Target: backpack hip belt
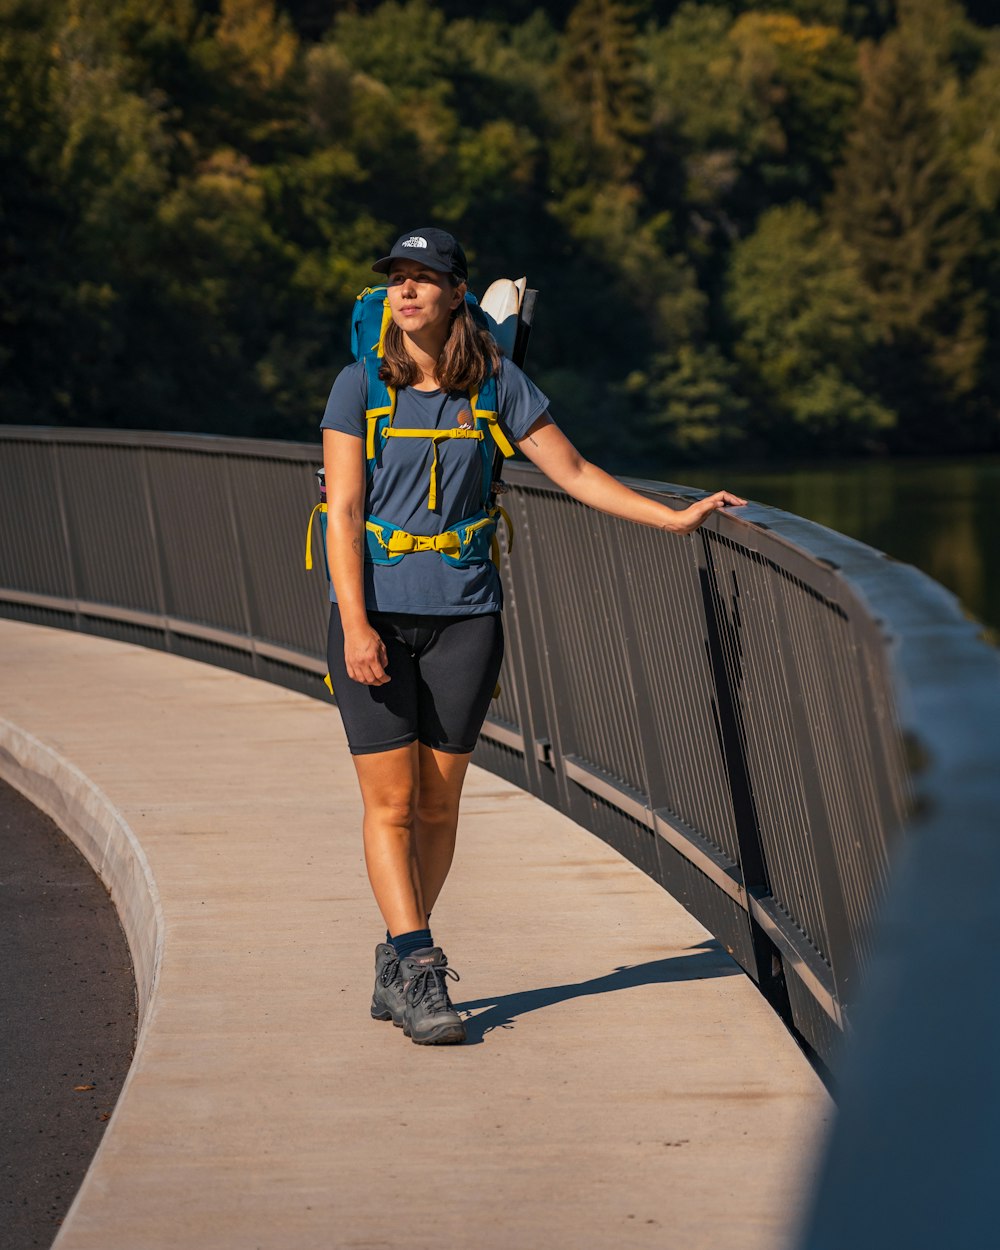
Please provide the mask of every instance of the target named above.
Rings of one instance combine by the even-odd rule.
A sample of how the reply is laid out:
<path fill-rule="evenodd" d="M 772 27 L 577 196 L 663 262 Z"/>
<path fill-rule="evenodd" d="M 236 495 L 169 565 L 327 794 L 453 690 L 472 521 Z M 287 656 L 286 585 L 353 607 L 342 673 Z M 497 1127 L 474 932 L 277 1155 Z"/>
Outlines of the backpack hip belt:
<path fill-rule="evenodd" d="M 419 551 L 436 551 L 447 564 L 459 567 L 468 567 L 492 560 L 499 563 L 499 548 L 496 537 L 499 520 L 503 519 L 507 527 L 509 553 L 512 546 L 512 528 L 509 516 L 500 505 L 494 504 L 475 515 L 458 522 L 436 535 L 414 535 L 394 524 L 372 515 L 365 519 L 366 561 L 375 564 L 395 564 L 409 554 Z"/>

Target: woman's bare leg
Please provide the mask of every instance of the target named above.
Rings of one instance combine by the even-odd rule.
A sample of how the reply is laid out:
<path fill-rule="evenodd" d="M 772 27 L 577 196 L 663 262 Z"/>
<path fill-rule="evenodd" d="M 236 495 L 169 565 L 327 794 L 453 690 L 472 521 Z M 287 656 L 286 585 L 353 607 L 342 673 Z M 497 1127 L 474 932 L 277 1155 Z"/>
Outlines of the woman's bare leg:
<path fill-rule="evenodd" d="M 445 753 L 420 744 L 418 748 L 419 774 L 416 819 L 416 844 L 423 901 L 429 915 L 438 898 L 451 866 L 455 849 L 460 800 L 464 781 L 471 756 Z"/>
<path fill-rule="evenodd" d="M 364 801 L 364 842 L 366 865 L 373 892 L 389 932 L 394 935 L 424 928 L 450 869 L 454 853 L 461 794 L 470 756 L 444 753 L 416 743 L 395 750 L 353 757 Z"/>
<path fill-rule="evenodd" d="M 423 899 L 414 834 L 419 778 L 417 743 L 390 751 L 353 756 L 364 803 L 364 846 L 367 871 L 376 901 L 391 935 L 425 928 L 427 911 Z"/>

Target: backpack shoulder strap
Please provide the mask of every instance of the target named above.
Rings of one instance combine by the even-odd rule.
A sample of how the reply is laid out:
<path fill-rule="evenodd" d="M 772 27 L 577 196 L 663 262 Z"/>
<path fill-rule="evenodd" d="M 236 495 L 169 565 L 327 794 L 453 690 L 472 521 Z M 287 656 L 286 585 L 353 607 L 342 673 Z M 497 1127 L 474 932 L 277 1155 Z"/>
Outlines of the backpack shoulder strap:
<path fill-rule="evenodd" d="M 380 430 L 393 422 L 396 403 L 396 390 L 388 385 L 379 377 L 380 359 L 369 355 L 365 359 L 368 392 L 366 410 L 366 456 L 369 474 L 374 469 L 381 446 L 381 440 L 377 436 Z"/>
<path fill-rule="evenodd" d="M 477 429 L 488 429 L 494 442 L 506 458 L 514 456 L 514 450 L 499 423 L 496 377 L 491 371 L 478 390 L 471 395 L 470 404 Z"/>

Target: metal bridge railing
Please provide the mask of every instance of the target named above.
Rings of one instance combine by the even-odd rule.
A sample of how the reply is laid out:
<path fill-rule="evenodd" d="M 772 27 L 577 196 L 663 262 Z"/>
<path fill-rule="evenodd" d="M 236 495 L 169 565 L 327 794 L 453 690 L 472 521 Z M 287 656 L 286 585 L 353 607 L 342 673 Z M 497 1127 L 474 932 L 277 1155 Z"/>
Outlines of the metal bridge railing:
<path fill-rule="evenodd" d="M 588 511 L 526 465 L 507 472 L 516 548 L 503 565 L 508 651 L 497 699 L 475 758 L 593 830 L 658 881 L 718 937 L 829 1068 L 834 1066 L 871 953 L 873 916 L 885 892 L 894 847 L 910 815 L 919 750 L 961 715 L 962 681 L 1000 685 L 995 658 L 945 593 L 921 575 L 829 530 L 762 506 L 715 516 L 693 536 L 667 535 Z M 314 502 L 318 447 L 194 436 L 0 427 L 0 614 L 149 645 L 258 676 L 322 697 L 327 599 L 323 574 L 303 571 L 304 525 Z M 946 812 L 949 797 L 929 769 L 920 784 L 921 801 Z M 697 493 L 680 487 L 632 483 L 676 507 Z M 927 646 L 953 659 L 943 683 L 927 666 Z"/>

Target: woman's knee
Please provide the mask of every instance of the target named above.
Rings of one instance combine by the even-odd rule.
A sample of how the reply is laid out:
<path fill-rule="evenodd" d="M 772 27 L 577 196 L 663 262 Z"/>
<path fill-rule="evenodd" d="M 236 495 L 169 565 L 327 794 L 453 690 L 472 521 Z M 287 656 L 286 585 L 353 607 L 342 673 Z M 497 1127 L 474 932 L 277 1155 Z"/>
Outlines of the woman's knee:
<path fill-rule="evenodd" d="M 417 799 L 416 810 L 416 819 L 423 826 L 434 826 L 452 823 L 457 819 L 461 794 L 461 790 L 453 787 L 444 788 L 422 787 Z"/>
<path fill-rule="evenodd" d="M 386 826 L 401 829 L 412 829 L 416 821 L 419 790 L 419 775 L 415 743 L 409 747 L 381 754 L 354 757 L 362 793 L 366 822 L 373 821 Z"/>
<path fill-rule="evenodd" d="M 418 818 L 418 805 L 415 794 L 401 793 L 375 796 L 365 796 L 364 803 L 365 819 L 383 827 L 409 831 L 413 829 Z"/>

